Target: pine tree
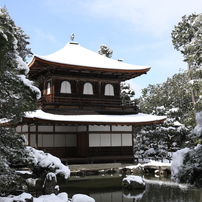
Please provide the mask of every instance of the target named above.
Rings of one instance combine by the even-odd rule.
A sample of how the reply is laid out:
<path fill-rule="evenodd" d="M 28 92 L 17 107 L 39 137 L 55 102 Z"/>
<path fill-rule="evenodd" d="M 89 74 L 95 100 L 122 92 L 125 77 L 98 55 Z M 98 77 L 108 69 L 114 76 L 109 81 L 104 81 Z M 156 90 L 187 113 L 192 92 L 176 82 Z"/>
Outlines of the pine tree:
<path fill-rule="evenodd" d="M 0 8 L 0 84 L 1 88 L 0 95 L 0 119 L 1 123 L 0 132 L 0 195 L 6 194 L 14 189 L 19 188 L 22 184 L 20 181 L 20 177 L 16 175 L 14 171 L 11 167 L 14 163 L 18 162 L 22 162 L 25 157 L 25 141 L 23 137 L 15 132 L 15 131 L 12 127 L 8 128 L 4 127 L 2 123 L 10 121 L 14 125 L 19 122 L 25 111 L 35 110 L 36 106 L 36 96 L 39 97 L 40 93 L 39 89 L 35 87 L 31 81 L 27 79 L 28 68 L 25 62 L 26 57 L 30 55 L 30 50 L 26 47 L 29 43 L 27 40 L 28 36 L 24 34 L 21 28 L 16 26 L 14 22 L 10 17 L 8 13 L 6 8 Z"/>
<path fill-rule="evenodd" d="M 105 57 L 111 58 L 113 53 L 113 49 L 112 51 L 107 45 L 103 44 L 102 45 L 101 43 L 100 48 L 98 51 L 99 54 L 102 55 L 107 56 Z"/>
<path fill-rule="evenodd" d="M 170 159 L 171 153 L 183 147 L 185 140 L 188 140 L 188 135 L 194 125 L 194 117 L 192 113 L 191 98 L 187 90 L 188 77 L 186 71 L 181 73 L 175 74 L 172 78 L 168 78 L 166 82 L 162 83 L 163 84 L 150 85 L 146 88 L 142 90 L 142 95 L 139 100 L 141 112 L 150 114 L 167 116 L 167 120 L 160 125 L 156 125 L 144 127 L 140 127 L 138 132 L 136 132 L 137 136 L 135 137 L 136 145 L 136 155 L 142 158 L 154 158 L 158 159 L 166 158 Z M 181 123 L 182 125 L 178 124 Z"/>
<path fill-rule="evenodd" d="M 135 94 L 135 93 L 133 89 L 131 89 L 130 84 L 126 83 L 127 82 L 122 82 L 120 85 L 121 93 L 120 91 L 120 96 L 122 100 L 123 105 L 124 104 L 127 104 L 131 102 L 132 102 L 131 99 Z"/>
<path fill-rule="evenodd" d="M 202 128 L 202 91 L 202 50 L 201 46 L 202 42 L 202 14 L 194 14 L 182 16 L 182 21 L 178 23 L 178 24 L 172 32 L 172 36 L 174 48 L 182 53 L 184 57 L 184 61 L 186 61 L 188 65 L 188 73 L 189 81 L 187 87 L 191 91 L 192 102 L 196 118 L 196 122 L 197 124 L 193 131 L 189 135 L 193 142 L 194 143 L 192 148 L 184 150 L 179 150 L 174 156 L 172 166 L 171 168 L 172 172 L 172 178 L 178 182 L 187 183 L 193 184 L 197 186 L 202 187 Z M 180 154 L 182 157 L 180 165 L 179 163 L 179 158 Z M 178 164 L 177 168 L 175 164 Z"/>
<path fill-rule="evenodd" d="M 182 18 L 181 22 L 178 23 L 175 27 L 171 34 L 172 36 L 172 40 L 174 47 L 176 50 L 181 52 L 184 58 L 184 61 L 187 62 L 188 66 L 188 72 L 189 82 L 187 86 L 187 88 L 189 88 L 191 94 L 192 102 L 194 109 L 194 113 L 199 112 L 202 108 L 202 78 L 201 80 L 202 74 L 202 70 L 201 66 L 202 62 L 202 50 L 201 46 L 202 42 L 202 14 L 196 14 L 194 13 L 190 15 L 184 15 Z"/>

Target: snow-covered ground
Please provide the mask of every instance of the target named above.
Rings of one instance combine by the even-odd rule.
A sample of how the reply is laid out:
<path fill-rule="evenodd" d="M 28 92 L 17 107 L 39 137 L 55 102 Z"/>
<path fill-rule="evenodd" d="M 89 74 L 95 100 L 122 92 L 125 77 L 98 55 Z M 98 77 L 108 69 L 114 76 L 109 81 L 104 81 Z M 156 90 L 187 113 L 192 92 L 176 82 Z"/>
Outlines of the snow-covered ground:
<path fill-rule="evenodd" d="M 143 167 L 149 166 L 153 167 L 152 166 L 160 167 L 167 166 L 165 167 L 170 167 L 171 165 L 172 164 L 167 161 L 169 160 L 162 161 L 164 162 L 154 161 L 152 160 L 147 163 L 142 164 L 140 163 L 136 165 L 127 166 L 126 168 L 133 169 L 135 169 L 140 167 L 144 168 Z"/>

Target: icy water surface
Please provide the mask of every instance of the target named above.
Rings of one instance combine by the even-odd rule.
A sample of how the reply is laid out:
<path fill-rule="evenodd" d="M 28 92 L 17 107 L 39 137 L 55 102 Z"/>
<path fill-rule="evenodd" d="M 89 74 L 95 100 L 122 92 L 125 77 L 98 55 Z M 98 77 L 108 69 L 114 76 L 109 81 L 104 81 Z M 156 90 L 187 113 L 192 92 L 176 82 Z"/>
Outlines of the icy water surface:
<path fill-rule="evenodd" d="M 70 177 L 68 181 L 64 181 L 59 183 L 60 188 L 60 192 L 67 192 L 70 199 L 74 194 L 81 193 L 86 194 L 94 198 L 96 202 L 132 202 L 136 201 L 141 202 L 202 202 L 202 189 L 191 188 L 191 186 L 174 183 L 168 177 L 160 178 L 148 175 L 144 176 L 146 184 L 146 189 L 142 191 L 126 191 L 122 189 L 121 185 L 123 177 L 124 176 L 117 174 L 113 175 L 104 175 L 92 176 L 78 177 L 74 176 Z M 38 187 L 37 189 L 37 195 L 41 194 Z M 39 188 L 42 185 L 38 185 Z"/>

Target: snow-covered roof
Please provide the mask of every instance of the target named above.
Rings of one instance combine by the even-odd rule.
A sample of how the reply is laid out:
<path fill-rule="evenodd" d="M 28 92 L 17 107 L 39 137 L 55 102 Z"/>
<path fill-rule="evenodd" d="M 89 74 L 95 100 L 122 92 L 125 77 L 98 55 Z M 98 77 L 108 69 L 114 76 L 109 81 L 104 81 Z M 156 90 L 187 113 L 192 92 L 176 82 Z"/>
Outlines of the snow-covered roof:
<path fill-rule="evenodd" d="M 35 110 L 37 111 L 29 112 L 25 113 L 24 119 L 25 118 L 39 120 L 61 122 L 77 123 L 98 124 L 115 124 L 122 125 L 120 124 L 127 125 L 148 125 L 154 123 L 158 123 L 163 121 L 167 118 L 164 116 L 160 116 L 145 114 L 142 113 L 130 115 L 59 115 L 55 114 L 47 113 L 41 110 Z"/>
<path fill-rule="evenodd" d="M 105 69 L 126 70 L 145 70 L 146 73 L 150 68 L 149 66 L 141 66 L 133 65 L 115 60 L 104 56 L 85 48 L 80 45 L 76 42 L 68 42 L 65 47 L 56 52 L 46 56 L 43 56 L 35 55 L 31 62 L 30 61 L 29 66 L 31 66 L 36 58 L 42 59 L 42 60 L 55 63 L 70 65 L 80 66 L 87 67 L 100 68 Z"/>

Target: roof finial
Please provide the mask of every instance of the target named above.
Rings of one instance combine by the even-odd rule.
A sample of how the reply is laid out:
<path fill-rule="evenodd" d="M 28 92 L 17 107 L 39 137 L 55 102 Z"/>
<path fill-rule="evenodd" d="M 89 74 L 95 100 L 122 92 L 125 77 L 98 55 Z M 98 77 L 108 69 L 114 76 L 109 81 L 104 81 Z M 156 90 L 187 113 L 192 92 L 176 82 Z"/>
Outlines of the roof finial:
<path fill-rule="evenodd" d="M 73 32 L 70 37 L 70 40 L 73 41 L 74 41 L 74 38 L 75 36 Z"/>

